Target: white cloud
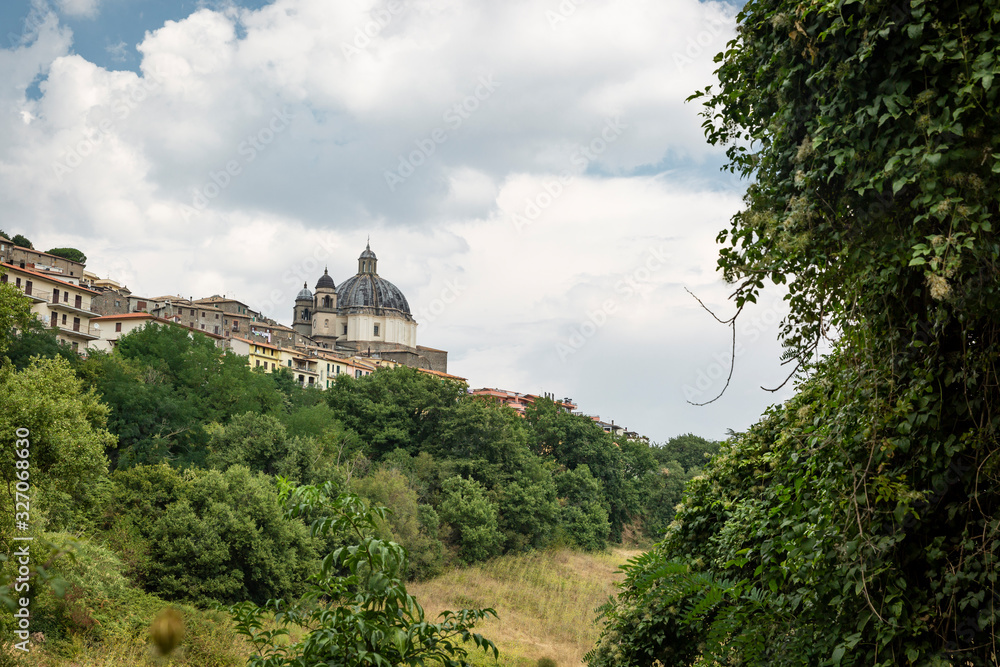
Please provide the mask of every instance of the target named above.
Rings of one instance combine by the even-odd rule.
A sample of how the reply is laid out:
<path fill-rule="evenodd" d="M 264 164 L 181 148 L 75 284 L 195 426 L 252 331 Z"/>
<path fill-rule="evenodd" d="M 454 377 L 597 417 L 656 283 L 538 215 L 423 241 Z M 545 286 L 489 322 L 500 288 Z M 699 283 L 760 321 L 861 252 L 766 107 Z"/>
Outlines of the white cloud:
<path fill-rule="evenodd" d="M 91 18 L 95 17 L 98 13 L 99 7 L 99 0 L 58 0 L 58 5 L 61 12 L 68 16 L 76 17 Z"/>
<path fill-rule="evenodd" d="M 303 280 L 313 285 L 327 263 L 338 282 L 350 276 L 369 232 L 384 275 L 404 289 L 421 322 L 421 342 L 451 350 L 452 370 L 479 384 L 575 395 L 585 408 L 662 438 L 687 429 L 720 436 L 726 426 L 743 427 L 771 397 L 737 384 L 714 411 L 692 412 L 681 393 L 729 339 L 682 289 L 688 285 L 714 308 L 726 309 L 726 290 L 715 274 L 715 235 L 739 205 L 739 193 L 696 175 L 721 159 L 703 140 L 697 108 L 683 98 L 711 81 L 712 57 L 732 35 L 731 10 L 717 3 L 589 0 L 553 26 L 547 5 L 524 0 L 501 3 L 415 0 L 390 13 L 385 3 L 278 0 L 259 10 L 199 11 L 151 30 L 139 46 L 142 75 L 106 70 L 71 54 L 70 35 L 49 16 L 30 46 L 0 52 L 0 70 L 12 84 L 0 96 L 0 195 L 12 233 L 23 232 L 43 246 L 80 246 L 97 272 L 114 274 L 141 295 L 234 293 L 286 322 Z M 574 352 L 561 358 L 558 350 L 609 298 L 621 307 Z M 750 383 L 762 383 L 777 355 L 772 344 L 740 359 Z M 662 248 L 669 258 L 628 296 L 619 285 Z M 98 11 L 97 1 L 66 0 L 63 12 Z M 683 172 L 630 176 L 662 169 L 661 163 L 683 166 Z M 42 96 L 32 101 L 24 92 L 39 75 Z M 389 189 L 387 171 L 402 179 Z"/>

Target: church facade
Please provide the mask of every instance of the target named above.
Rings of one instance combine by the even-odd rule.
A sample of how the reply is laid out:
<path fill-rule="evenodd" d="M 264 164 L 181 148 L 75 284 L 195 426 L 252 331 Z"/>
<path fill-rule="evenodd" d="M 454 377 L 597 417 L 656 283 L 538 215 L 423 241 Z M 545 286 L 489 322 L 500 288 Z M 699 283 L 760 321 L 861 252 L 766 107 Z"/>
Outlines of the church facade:
<path fill-rule="evenodd" d="M 298 333 L 311 339 L 321 347 L 362 355 L 377 355 L 409 366 L 447 373 L 447 352 L 417 345 L 417 323 L 413 317 L 406 297 L 396 286 L 378 274 L 378 259 L 368 244 L 358 259 L 358 269 L 356 274 L 337 285 L 326 269 L 311 292 L 305 283 L 295 300 L 292 326 Z"/>

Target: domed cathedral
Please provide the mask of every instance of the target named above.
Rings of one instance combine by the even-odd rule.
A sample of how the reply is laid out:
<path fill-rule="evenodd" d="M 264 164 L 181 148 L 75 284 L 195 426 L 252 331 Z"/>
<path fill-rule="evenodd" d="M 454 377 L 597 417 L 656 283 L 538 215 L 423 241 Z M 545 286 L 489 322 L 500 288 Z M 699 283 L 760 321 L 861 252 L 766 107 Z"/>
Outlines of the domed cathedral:
<path fill-rule="evenodd" d="M 311 293 L 306 283 L 295 299 L 293 328 L 322 347 L 360 355 L 376 354 L 409 366 L 447 372 L 447 352 L 416 345 L 417 323 L 412 316 L 407 299 L 395 285 L 378 275 L 378 260 L 369 243 L 359 257 L 357 273 L 337 286 L 326 268 Z"/>

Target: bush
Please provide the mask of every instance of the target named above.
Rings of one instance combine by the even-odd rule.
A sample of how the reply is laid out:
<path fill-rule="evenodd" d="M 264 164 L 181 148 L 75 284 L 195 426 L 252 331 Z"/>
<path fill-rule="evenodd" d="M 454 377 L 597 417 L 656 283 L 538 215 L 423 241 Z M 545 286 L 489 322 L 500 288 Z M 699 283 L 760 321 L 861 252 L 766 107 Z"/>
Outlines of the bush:
<path fill-rule="evenodd" d="M 445 480 L 442 486 L 442 500 L 438 509 L 442 519 L 453 527 L 456 534 L 455 542 L 458 547 L 458 555 L 464 562 L 469 563 L 487 559 L 499 553 L 502 539 L 498 529 L 497 510 L 496 505 L 489 501 L 483 488 L 478 482 L 456 476 Z"/>

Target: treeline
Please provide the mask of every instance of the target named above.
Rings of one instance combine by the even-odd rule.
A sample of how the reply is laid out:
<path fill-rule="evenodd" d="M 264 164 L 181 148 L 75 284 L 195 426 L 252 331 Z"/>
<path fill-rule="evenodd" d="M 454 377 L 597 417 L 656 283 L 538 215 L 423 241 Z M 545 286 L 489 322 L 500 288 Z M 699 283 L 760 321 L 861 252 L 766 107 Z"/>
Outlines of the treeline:
<path fill-rule="evenodd" d="M 361 379 L 343 375 L 326 391 L 298 386 L 287 370 L 264 373 L 200 335 L 175 327 L 150 326 L 122 337 L 114 354 L 93 353 L 83 360 L 56 343 L 51 333 L 24 321 L 19 334 L 3 333 L 0 374 L 0 433 L 26 427 L 31 433 L 32 533 L 44 557 L 75 541 L 82 557 L 74 562 L 70 599 L 44 595 L 36 601 L 34 628 L 58 637 L 83 628 L 100 635 L 99 610 L 120 607 L 121 590 L 202 605 L 296 597 L 324 555 L 345 542 L 339 535 L 311 536 L 304 518 L 288 516 L 278 496 L 278 476 L 297 484 L 332 484 L 391 510 L 378 527 L 379 536 L 402 544 L 409 551 L 407 578 L 430 578 L 451 563 L 471 563 L 507 553 L 557 546 L 602 549 L 610 542 L 656 540 L 669 524 L 685 483 L 719 445 L 688 434 L 660 446 L 612 438 L 590 419 L 565 413 L 549 400 L 540 401 L 522 418 L 509 409 L 467 394 L 465 385 L 404 368 L 384 369 Z M 12 497 L 0 509 L 4 553 L 15 530 Z M 1 449 L 4 489 L 11 488 L 15 461 L 9 447 Z"/>

